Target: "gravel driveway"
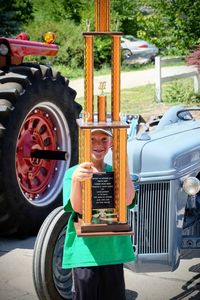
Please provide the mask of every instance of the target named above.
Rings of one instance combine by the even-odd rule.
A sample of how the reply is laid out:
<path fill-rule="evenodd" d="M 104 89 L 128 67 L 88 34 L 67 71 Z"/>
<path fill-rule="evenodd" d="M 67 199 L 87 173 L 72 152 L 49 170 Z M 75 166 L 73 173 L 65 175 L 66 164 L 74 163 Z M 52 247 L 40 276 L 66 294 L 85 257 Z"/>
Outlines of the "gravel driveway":
<path fill-rule="evenodd" d="M 121 89 L 128 89 L 133 88 L 139 86 L 150 84 L 154 84 L 155 82 L 155 69 L 153 68 L 141 71 L 136 71 L 122 72 L 121 75 Z M 181 74 L 187 72 L 193 71 L 195 67 L 189 66 L 174 66 L 172 67 L 163 67 L 162 70 L 162 77 L 169 76 L 176 74 Z M 111 84 L 110 75 L 101 75 L 103 76 L 98 76 L 94 78 L 94 95 L 96 95 L 100 93 L 99 88 L 98 90 L 99 84 L 99 82 L 104 81 L 106 82 L 106 86 L 105 93 L 110 93 L 111 89 Z M 77 98 L 83 97 L 84 95 L 84 79 L 82 78 L 70 81 L 70 87 L 71 87 L 77 91 Z"/>

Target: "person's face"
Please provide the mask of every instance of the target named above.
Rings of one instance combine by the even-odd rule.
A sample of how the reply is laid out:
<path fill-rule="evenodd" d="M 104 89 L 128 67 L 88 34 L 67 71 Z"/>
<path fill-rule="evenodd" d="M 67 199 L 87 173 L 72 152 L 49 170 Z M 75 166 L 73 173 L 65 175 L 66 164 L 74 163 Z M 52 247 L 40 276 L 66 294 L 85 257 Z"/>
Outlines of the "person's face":
<path fill-rule="evenodd" d="M 104 160 L 104 158 L 107 153 L 109 149 L 112 145 L 112 137 L 111 137 L 105 133 L 104 133 L 100 131 L 98 132 L 96 132 L 92 133 L 92 158 L 95 160 Z"/>

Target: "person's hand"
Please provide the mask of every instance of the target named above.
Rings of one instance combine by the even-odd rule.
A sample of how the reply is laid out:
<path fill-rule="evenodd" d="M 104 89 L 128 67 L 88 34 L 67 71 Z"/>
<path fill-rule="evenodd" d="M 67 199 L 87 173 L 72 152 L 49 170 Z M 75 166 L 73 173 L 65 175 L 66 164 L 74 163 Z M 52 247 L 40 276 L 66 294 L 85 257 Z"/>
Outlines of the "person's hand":
<path fill-rule="evenodd" d="M 85 163 L 81 163 L 78 168 L 77 168 L 73 174 L 72 179 L 76 181 L 84 181 L 84 180 L 92 178 L 94 170 L 93 169 L 93 164 L 90 162 L 83 162 Z"/>

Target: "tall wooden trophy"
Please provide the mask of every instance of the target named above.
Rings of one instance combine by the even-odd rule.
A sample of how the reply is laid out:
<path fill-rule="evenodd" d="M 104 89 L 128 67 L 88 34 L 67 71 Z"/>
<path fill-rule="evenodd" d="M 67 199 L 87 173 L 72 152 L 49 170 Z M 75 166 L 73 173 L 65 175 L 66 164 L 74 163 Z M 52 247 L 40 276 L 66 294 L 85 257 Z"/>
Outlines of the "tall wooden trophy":
<path fill-rule="evenodd" d="M 113 138 L 113 172 L 105 173 L 100 173 L 94 174 L 93 179 L 88 179 L 83 182 L 82 196 L 83 206 L 83 213 L 76 226 L 77 236 L 84 236 L 113 235 L 128 235 L 133 234 L 127 222 L 126 191 L 127 159 L 126 151 L 127 137 L 127 129 L 128 125 L 120 120 L 120 66 L 121 62 L 120 57 L 120 46 L 121 32 L 109 32 L 110 14 L 110 0 L 95 0 L 95 32 L 90 31 L 83 33 L 85 44 L 85 104 L 83 118 L 78 120 L 79 132 L 79 162 L 91 161 L 91 131 L 98 128 L 107 129 L 111 129 Z M 109 36 L 112 40 L 112 63 L 111 78 L 112 84 L 111 93 L 112 97 L 111 106 L 111 118 L 107 119 L 106 97 L 103 93 L 97 97 L 97 118 L 95 118 L 94 109 L 94 77 L 93 73 L 94 65 L 94 59 L 93 50 L 94 40 L 96 36 Z M 101 83 L 100 89 L 104 89 L 104 83 Z"/>

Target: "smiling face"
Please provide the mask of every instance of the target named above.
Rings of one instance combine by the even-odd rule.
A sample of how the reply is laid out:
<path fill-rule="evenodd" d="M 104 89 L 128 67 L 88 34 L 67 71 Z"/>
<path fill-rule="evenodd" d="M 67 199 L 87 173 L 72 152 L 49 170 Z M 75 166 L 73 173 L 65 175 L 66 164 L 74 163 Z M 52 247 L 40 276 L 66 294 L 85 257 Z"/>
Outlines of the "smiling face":
<path fill-rule="evenodd" d="M 99 131 L 92 133 L 92 158 L 93 162 L 98 161 L 103 161 L 105 156 L 112 145 L 112 137 L 103 132 Z"/>

